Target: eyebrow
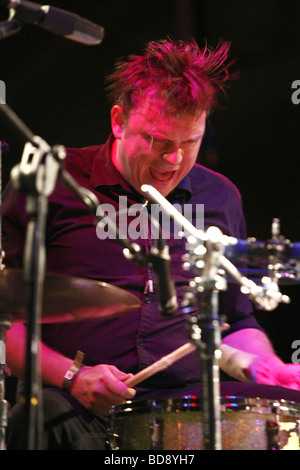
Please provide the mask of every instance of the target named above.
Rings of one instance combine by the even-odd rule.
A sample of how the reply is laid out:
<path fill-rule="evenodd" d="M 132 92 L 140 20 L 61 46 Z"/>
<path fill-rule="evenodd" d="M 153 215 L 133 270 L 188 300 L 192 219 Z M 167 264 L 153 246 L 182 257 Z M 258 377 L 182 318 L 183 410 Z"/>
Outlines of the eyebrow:
<path fill-rule="evenodd" d="M 146 131 L 143 131 L 143 134 L 151 140 L 159 140 L 169 142 L 167 141 L 172 142 L 172 139 L 170 139 L 167 137 L 159 133 L 150 133 Z M 203 137 L 204 134 L 198 134 L 194 136 L 182 142 L 195 142 Z"/>
<path fill-rule="evenodd" d="M 204 134 L 199 134 L 195 136 L 189 139 L 188 139 L 185 141 L 183 142 L 195 142 L 201 138 L 202 138 Z"/>

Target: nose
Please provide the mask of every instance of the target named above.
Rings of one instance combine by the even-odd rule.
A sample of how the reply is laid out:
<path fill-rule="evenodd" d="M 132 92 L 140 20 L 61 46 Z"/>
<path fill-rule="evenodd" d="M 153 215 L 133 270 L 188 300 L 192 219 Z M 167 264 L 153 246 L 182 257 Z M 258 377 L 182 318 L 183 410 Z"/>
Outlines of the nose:
<path fill-rule="evenodd" d="M 163 159 L 173 165 L 180 165 L 183 159 L 183 152 L 181 148 L 180 148 L 168 153 L 163 154 Z"/>

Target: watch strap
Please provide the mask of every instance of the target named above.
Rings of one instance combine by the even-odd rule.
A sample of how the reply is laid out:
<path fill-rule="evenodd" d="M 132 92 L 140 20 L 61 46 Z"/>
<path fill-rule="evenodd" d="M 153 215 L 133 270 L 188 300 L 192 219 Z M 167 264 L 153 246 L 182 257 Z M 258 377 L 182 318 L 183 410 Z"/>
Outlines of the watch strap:
<path fill-rule="evenodd" d="M 78 373 L 83 367 L 83 363 L 84 355 L 81 351 L 77 351 L 72 365 L 66 372 L 64 376 L 63 389 L 66 391 L 70 392 L 71 388 Z"/>

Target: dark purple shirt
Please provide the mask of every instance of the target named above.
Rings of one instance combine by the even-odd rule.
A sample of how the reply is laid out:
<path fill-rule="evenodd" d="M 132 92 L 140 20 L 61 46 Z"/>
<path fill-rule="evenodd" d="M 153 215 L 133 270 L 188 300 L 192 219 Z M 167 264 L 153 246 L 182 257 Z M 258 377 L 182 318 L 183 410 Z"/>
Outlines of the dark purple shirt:
<path fill-rule="evenodd" d="M 86 321 L 43 325 L 42 331 L 43 339 L 49 346 L 72 358 L 78 348 L 85 353 L 85 363 L 89 365 L 100 363 L 114 364 L 123 371 L 135 373 L 184 344 L 188 340 L 186 314 L 181 306 L 185 289 L 193 274 L 183 269 L 182 255 L 186 252 L 186 240 L 172 235 L 168 241 L 170 249 L 172 277 L 176 285 L 179 307 L 177 313 L 170 318 L 163 317 L 158 311 L 155 273 L 124 258 L 120 244 L 114 239 L 101 239 L 97 236 L 94 218 L 70 190 L 58 184 L 56 189 L 49 199 L 47 231 L 47 271 L 105 281 L 135 294 L 141 301 L 141 309 L 115 319 Z M 197 164 L 168 197 L 172 203 L 191 204 L 195 210 L 196 204 L 204 204 L 205 228 L 216 225 L 226 234 L 245 240 L 246 234 L 240 194 L 236 188 L 228 179 Z M 113 140 L 112 135 L 105 145 L 78 149 L 69 149 L 65 168 L 77 180 L 78 184 L 93 191 L 102 204 L 107 203 L 119 210 L 120 197 L 127 198 L 127 205 L 142 204 L 143 198 L 127 184 L 111 162 L 111 147 Z M 3 201 L 3 246 L 6 256 L 4 261 L 7 267 L 21 267 L 27 218 L 24 208 L 24 197 L 10 187 L 6 191 Z M 157 374 L 141 385 L 141 390 L 178 389 L 185 385 L 199 382 L 198 356 L 191 353 L 164 371 Z M 238 286 L 229 285 L 227 291 L 220 293 L 220 315 L 225 315 L 231 326 L 230 332 L 243 328 L 259 328 L 252 313 L 252 307 L 246 296 L 241 294 Z M 147 248 L 152 242 L 150 236 L 136 241 Z M 145 293 L 150 280 L 154 283 L 154 294 Z"/>

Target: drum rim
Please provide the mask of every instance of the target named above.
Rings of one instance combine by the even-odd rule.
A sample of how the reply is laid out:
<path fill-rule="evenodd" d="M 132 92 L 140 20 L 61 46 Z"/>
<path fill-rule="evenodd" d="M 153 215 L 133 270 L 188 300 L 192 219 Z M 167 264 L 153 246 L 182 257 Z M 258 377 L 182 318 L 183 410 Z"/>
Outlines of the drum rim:
<path fill-rule="evenodd" d="M 295 415 L 300 417 L 300 403 L 289 401 L 282 399 L 275 399 L 256 397 L 247 397 L 232 395 L 229 395 L 220 397 L 220 404 L 221 412 L 230 411 L 235 412 L 239 411 L 250 412 L 273 413 L 283 415 Z M 126 401 L 125 403 L 112 407 L 111 413 L 119 416 L 123 415 L 127 415 L 133 412 L 138 413 L 163 412 L 176 412 L 201 411 L 201 398 L 193 396 L 186 396 L 177 398 L 164 398 Z"/>

